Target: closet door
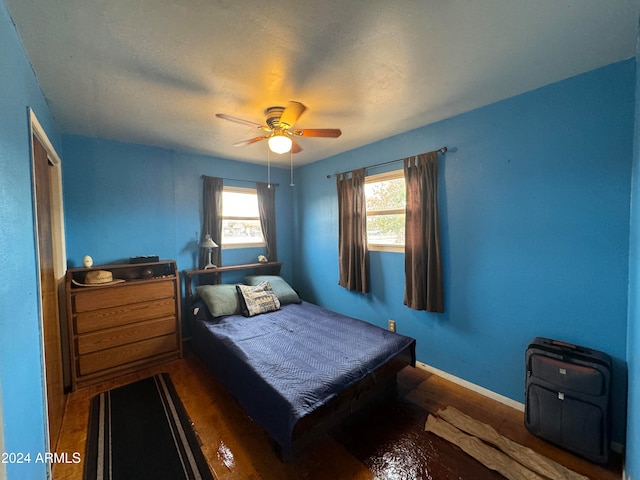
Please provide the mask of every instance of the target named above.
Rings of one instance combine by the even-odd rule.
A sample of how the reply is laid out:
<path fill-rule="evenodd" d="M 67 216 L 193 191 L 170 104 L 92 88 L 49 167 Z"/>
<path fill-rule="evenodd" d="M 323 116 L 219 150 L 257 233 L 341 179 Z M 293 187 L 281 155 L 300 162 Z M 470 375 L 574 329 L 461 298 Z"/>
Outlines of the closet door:
<path fill-rule="evenodd" d="M 51 171 L 53 167 L 49 160 L 47 151 L 37 137 L 33 135 L 34 174 L 35 182 L 36 216 L 38 244 L 38 262 L 40 281 L 40 299 L 41 303 L 45 369 L 50 451 L 54 451 L 56 446 L 62 422 L 66 399 L 64 388 L 62 353 L 60 327 L 60 312 L 58 298 L 58 283 L 54 272 L 55 248 L 54 230 L 52 220 L 53 216 L 52 209 L 55 202 L 52 193 L 51 183 L 52 179 Z"/>

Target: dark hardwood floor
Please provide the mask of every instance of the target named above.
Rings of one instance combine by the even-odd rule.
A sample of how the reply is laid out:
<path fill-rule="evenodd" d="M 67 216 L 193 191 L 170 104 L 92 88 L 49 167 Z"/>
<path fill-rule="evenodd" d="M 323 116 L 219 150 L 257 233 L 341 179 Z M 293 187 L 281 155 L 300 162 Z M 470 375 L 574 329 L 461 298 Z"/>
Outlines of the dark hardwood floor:
<path fill-rule="evenodd" d="M 196 356 L 185 349 L 185 358 L 98 385 L 83 388 L 69 395 L 57 452 L 79 452 L 84 460 L 90 398 L 98 393 L 161 372 L 168 372 L 203 444 L 202 448 L 216 479 L 428 479 L 439 480 L 454 479 L 487 480 L 504 478 L 481 465 L 456 447 L 423 429 L 428 414 L 450 405 L 494 427 L 500 433 L 592 479 L 612 480 L 621 478 L 621 460 L 615 457 L 607 468 L 595 465 L 548 444 L 528 433 L 523 424 L 523 413 L 421 370 L 408 367 L 398 374 L 399 399 L 383 402 L 359 413 L 306 450 L 292 463 L 282 463 L 274 453 L 268 437 L 244 412 L 206 369 Z M 82 464 L 54 464 L 53 480 L 81 480 L 84 468 Z"/>

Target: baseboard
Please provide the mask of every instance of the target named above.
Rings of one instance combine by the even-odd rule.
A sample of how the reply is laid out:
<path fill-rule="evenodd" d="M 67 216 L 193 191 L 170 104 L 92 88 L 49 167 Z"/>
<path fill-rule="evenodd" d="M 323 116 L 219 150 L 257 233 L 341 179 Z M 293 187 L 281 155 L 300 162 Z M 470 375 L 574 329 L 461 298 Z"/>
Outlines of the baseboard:
<path fill-rule="evenodd" d="M 623 464 L 623 467 L 622 480 L 632 480 L 632 478 L 631 476 L 627 474 L 626 467 L 627 466 Z"/>
<path fill-rule="evenodd" d="M 523 403 L 519 402 L 468 381 L 421 362 L 417 361 L 416 364 L 417 367 L 434 374 L 445 379 L 484 396 L 520 411 L 524 412 L 525 406 Z"/>
<path fill-rule="evenodd" d="M 422 362 L 416 361 L 416 367 L 422 369 L 454 383 L 491 399 L 518 410 L 524 412 L 525 406 L 523 403 L 519 402 L 468 381 L 431 366 Z M 610 446 L 611 450 L 619 454 L 624 454 L 624 445 L 617 442 L 611 442 Z M 626 480 L 631 480 L 630 478 L 626 478 Z"/>

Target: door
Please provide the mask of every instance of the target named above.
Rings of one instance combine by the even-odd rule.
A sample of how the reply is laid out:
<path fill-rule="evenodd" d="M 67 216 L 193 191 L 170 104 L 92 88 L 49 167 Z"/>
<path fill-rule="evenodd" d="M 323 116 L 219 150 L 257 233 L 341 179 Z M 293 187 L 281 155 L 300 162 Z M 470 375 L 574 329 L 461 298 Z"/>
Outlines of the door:
<path fill-rule="evenodd" d="M 54 195 L 53 181 L 56 177 L 52 172 L 54 166 L 49 159 L 48 151 L 37 136 L 32 134 L 33 151 L 37 241 L 43 340 L 49 437 L 49 450 L 54 451 L 57 443 L 65 407 L 66 397 L 64 387 L 59 300 L 58 294 L 59 284 L 56 275 L 56 228 L 54 220 L 56 216 L 57 195 Z"/>

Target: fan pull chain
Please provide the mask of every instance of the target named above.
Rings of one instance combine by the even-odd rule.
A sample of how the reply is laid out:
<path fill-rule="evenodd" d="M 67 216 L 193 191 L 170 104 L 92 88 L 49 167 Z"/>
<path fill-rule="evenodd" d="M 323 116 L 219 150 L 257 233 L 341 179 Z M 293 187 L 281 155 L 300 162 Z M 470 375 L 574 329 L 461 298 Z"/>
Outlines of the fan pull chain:
<path fill-rule="evenodd" d="M 268 162 L 268 183 L 267 181 L 269 190 L 271 188 L 270 173 L 270 150 L 267 146 L 267 150 L 268 156 L 267 154 Z"/>
<path fill-rule="evenodd" d="M 294 180 L 293 177 L 293 170 L 292 153 L 292 149 L 289 151 L 290 155 L 290 185 L 291 187 L 295 186 Z"/>

